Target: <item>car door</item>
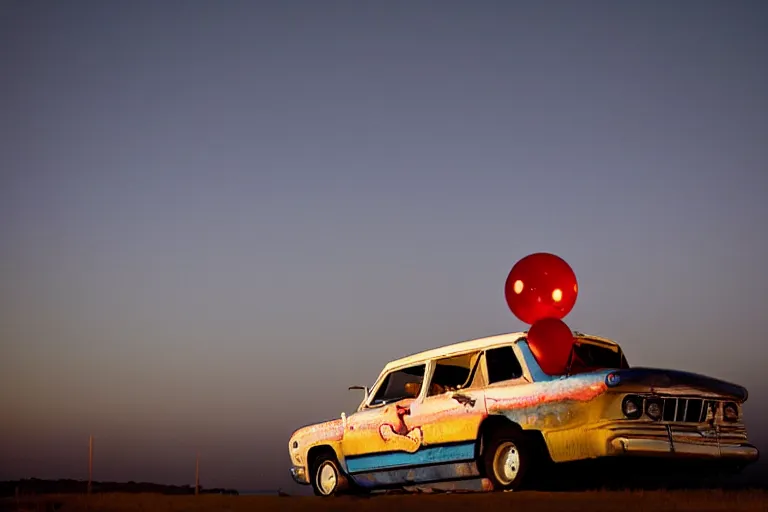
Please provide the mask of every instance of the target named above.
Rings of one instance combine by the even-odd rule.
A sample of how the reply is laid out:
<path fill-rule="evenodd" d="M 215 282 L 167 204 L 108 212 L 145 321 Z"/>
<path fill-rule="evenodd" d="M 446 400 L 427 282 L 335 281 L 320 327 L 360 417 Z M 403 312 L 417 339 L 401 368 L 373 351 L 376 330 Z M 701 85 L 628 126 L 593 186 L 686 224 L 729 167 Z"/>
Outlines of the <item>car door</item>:
<path fill-rule="evenodd" d="M 357 480 L 365 477 L 363 475 L 384 471 L 403 464 L 398 458 L 398 454 L 415 452 L 420 444 L 414 437 L 416 433 L 409 430 L 407 418 L 410 406 L 420 393 L 426 370 L 426 364 L 423 363 L 393 370 L 384 376 L 371 392 L 371 397 L 359 411 L 347 417 L 342 440 L 342 446 L 347 472 Z"/>
<path fill-rule="evenodd" d="M 431 363 L 428 373 L 429 386 L 425 386 L 423 395 L 411 403 L 409 408 L 408 423 L 413 430 L 420 430 L 420 456 L 415 462 L 421 465 L 444 465 L 453 466 L 443 469 L 467 473 L 465 468 L 459 468 L 456 464 L 474 461 L 476 440 L 480 425 L 487 414 L 485 405 L 483 373 L 481 369 L 481 351 L 438 359 Z M 468 477 L 473 475 L 460 473 L 457 477 Z M 423 476 L 431 480 L 435 475 L 428 475 Z"/>

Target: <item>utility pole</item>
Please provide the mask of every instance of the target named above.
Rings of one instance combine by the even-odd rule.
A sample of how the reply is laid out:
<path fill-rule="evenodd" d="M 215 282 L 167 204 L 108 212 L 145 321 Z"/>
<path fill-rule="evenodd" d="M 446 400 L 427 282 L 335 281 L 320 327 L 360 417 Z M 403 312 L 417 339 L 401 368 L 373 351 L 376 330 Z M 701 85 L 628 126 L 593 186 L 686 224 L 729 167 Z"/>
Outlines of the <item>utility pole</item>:
<path fill-rule="evenodd" d="M 198 450 L 196 460 L 195 485 L 195 494 L 197 497 L 199 490 L 199 463 L 200 455 Z"/>
<path fill-rule="evenodd" d="M 87 493 L 91 495 L 92 485 L 92 471 L 93 467 L 92 463 L 93 459 L 93 437 L 91 434 L 89 437 L 89 448 L 88 471 L 88 480 Z"/>

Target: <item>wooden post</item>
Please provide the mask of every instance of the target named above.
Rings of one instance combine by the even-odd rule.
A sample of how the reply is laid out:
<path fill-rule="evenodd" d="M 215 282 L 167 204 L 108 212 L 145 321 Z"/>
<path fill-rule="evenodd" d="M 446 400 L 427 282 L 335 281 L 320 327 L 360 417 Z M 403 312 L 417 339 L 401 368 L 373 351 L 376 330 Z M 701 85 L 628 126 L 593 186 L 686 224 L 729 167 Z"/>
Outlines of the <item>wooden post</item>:
<path fill-rule="evenodd" d="M 195 485 L 195 495 L 198 495 L 199 491 L 199 461 L 200 455 L 198 450 L 196 460 Z"/>
<path fill-rule="evenodd" d="M 92 463 L 93 459 L 93 437 L 92 434 L 89 438 L 89 448 L 88 471 L 88 482 L 87 493 L 91 495 L 92 485 L 92 471 L 93 467 Z"/>

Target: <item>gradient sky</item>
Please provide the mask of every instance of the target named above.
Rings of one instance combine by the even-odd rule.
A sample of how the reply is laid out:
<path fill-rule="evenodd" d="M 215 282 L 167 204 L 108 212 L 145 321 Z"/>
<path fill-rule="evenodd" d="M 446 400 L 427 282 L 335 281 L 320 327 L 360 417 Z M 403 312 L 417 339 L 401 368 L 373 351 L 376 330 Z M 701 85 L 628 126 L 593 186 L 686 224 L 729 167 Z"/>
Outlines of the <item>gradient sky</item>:
<path fill-rule="evenodd" d="M 361 397 L 346 386 L 371 383 L 387 361 L 422 349 L 525 327 L 508 311 L 502 294 L 511 265 L 530 252 L 554 251 L 574 266 L 581 296 L 567 320 L 572 328 L 619 340 L 631 364 L 681 368 L 747 385 L 746 423 L 756 444 L 768 453 L 765 311 L 768 303 L 768 4 L 761 1 L 596 2 L 408 1 L 49 2 L 18 0 L 0 6 L 0 478 L 86 478 L 88 434 L 96 436 L 94 478 L 193 484 L 195 451 L 201 450 L 201 485 L 242 488 L 291 488 L 287 442 L 294 428 L 352 411 Z"/>

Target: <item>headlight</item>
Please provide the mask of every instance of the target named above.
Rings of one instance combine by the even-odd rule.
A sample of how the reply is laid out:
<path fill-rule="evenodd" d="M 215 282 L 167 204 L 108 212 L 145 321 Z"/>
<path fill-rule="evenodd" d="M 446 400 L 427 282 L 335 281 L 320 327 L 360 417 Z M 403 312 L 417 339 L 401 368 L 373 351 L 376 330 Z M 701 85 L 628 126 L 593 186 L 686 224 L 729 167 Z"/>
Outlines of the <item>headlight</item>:
<path fill-rule="evenodd" d="M 646 413 L 650 418 L 654 420 L 658 420 L 661 418 L 663 410 L 661 401 L 655 400 L 647 400 L 646 403 Z"/>
<path fill-rule="evenodd" d="M 639 418 L 642 414 L 642 398 L 634 395 L 628 395 L 623 399 L 622 406 L 622 411 L 625 416 L 630 419 L 635 419 Z"/>
<path fill-rule="evenodd" d="M 732 402 L 724 403 L 723 410 L 723 416 L 726 421 L 734 422 L 738 420 L 739 414 L 738 405 Z"/>

